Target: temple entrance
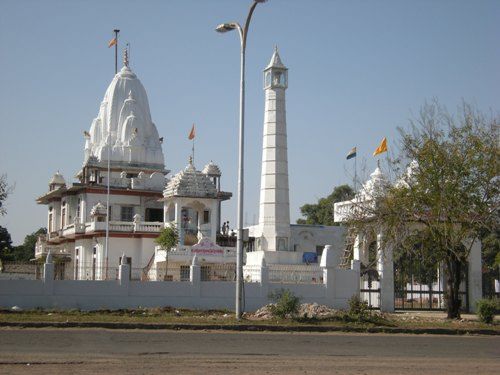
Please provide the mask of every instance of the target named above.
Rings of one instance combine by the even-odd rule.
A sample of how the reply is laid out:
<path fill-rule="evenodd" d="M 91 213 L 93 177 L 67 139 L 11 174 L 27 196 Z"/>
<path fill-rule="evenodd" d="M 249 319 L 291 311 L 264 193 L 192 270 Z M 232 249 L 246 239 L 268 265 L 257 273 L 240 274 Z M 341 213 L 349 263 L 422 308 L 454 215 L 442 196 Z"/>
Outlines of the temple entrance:
<path fill-rule="evenodd" d="M 395 310 L 429 310 L 444 311 L 446 307 L 445 302 L 446 284 L 443 271 L 441 268 L 435 266 L 435 263 L 429 263 L 417 256 L 406 256 L 394 261 L 394 274 Z M 463 280 L 460 286 L 461 308 L 462 311 L 469 311 L 467 284 L 468 286 L 468 273 L 465 269 L 463 276 Z"/>

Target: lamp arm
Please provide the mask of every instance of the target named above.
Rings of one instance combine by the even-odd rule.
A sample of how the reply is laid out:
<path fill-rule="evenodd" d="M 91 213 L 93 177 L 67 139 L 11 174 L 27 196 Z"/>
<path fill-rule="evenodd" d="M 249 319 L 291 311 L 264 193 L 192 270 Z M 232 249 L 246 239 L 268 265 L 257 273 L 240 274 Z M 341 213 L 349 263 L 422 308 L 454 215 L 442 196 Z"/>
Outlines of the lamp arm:
<path fill-rule="evenodd" d="M 243 29 L 239 28 L 240 34 L 242 41 L 242 49 L 245 50 L 246 48 L 246 41 L 249 27 L 252 16 L 255 9 L 258 4 L 258 2 L 254 1 L 251 6 Z"/>

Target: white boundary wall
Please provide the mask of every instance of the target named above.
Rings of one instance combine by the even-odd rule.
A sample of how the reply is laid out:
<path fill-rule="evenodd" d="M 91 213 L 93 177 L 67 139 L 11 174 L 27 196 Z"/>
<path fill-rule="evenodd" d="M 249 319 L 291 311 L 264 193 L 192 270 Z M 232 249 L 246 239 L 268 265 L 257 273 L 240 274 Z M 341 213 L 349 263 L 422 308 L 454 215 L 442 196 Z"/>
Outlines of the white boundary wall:
<path fill-rule="evenodd" d="M 26 309 L 38 308 L 55 309 L 78 309 L 87 310 L 169 306 L 198 309 L 233 309 L 235 301 L 235 283 L 227 281 L 201 281 L 201 269 L 195 257 L 190 270 L 190 281 L 182 282 L 152 282 L 130 281 L 128 265 L 120 265 L 120 279 L 111 281 L 92 281 L 54 280 L 54 263 L 45 263 L 42 280 L 0 280 L 0 308 L 9 308 L 16 306 Z M 345 270 L 334 267 L 322 267 L 325 281 L 321 284 L 270 283 L 268 279 L 268 268 L 264 265 L 260 267 L 260 282 L 244 283 L 245 310 L 253 311 L 270 302 L 269 293 L 282 288 L 290 290 L 304 302 L 314 302 L 336 308 L 347 308 L 348 300 L 354 295 L 359 295 L 359 268 Z"/>

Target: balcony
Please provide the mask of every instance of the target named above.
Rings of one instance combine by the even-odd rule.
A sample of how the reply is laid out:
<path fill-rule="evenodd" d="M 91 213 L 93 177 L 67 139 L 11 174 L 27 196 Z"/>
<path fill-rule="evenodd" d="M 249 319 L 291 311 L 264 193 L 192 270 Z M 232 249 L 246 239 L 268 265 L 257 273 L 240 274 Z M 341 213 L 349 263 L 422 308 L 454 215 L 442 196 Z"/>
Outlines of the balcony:
<path fill-rule="evenodd" d="M 51 243 L 58 243 L 66 239 L 73 239 L 76 235 L 89 233 L 106 231 L 106 221 L 90 221 L 92 222 L 70 224 L 61 229 L 49 233 L 47 237 L 43 235 L 43 242 L 49 241 Z M 139 233 L 159 233 L 164 226 L 162 222 L 152 222 L 136 221 L 132 222 L 116 221 L 109 221 L 109 231 L 112 232 Z"/>

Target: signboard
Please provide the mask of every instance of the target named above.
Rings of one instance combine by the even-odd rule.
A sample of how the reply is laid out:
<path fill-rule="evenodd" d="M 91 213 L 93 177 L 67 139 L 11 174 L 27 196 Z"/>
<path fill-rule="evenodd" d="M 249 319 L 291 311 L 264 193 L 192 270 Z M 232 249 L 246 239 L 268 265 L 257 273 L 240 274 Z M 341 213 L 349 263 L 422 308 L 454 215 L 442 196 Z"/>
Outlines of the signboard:
<path fill-rule="evenodd" d="M 210 239 L 206 238 L 202 238 L 198 243 L 192 246 L 191 251 L 192 254 L 213 255 L 223 255 L 224 253 L 224 249 L 211 241 Z"/>

